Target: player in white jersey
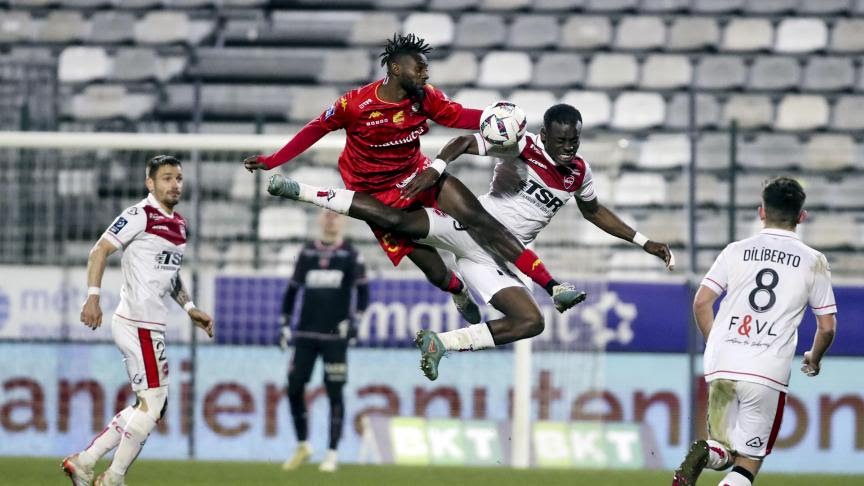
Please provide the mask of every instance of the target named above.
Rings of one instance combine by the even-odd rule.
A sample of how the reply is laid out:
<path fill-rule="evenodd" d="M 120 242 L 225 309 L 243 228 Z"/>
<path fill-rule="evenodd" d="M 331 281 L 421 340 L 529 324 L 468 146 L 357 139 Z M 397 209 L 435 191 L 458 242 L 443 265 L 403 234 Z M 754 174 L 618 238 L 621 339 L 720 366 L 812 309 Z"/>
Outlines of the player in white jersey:
<path fill-rule="evenodd" d="M 75 486 L 91 485 L 97 460 L 111 450 L 117 448 L 110 468 L 96 479 L 95 484 L 107 486 L 123 484 L 125 474 L 139 453 L 150 433 L 164 414 L 167 406 L 168 364 L 164 335 L 168 312 L 165 298 L 169 296 L 186 310 L 193 323 L 213 337 L 213 321 L 209 315 L 196 307 L 183 284 L 179 273 L 186 242 L 186 220 L 173 209 L 179 201 L 183 187 L 182 167 L 179 160 L 171 156 L 159 155 L 147 161 L 145 181 L 149 194 L 144 200 L 126 210 L 114 220 L 90 252 L 87 269 L 88 297 L 82 308 L 81 321 L 93 330 L 101 326 L 100 288 L 108 256 L 118 250 L 123 249 L 121 264 L 123 279 L 121 299 L 112 319 L 111 328 L 113 338 L 122 354 L 132 388 L 136 395 L 136 403 L 119 412 L 85 450 L 65 458 L 61 466 Z"/>
<path fill-rule="evenodd" d="M 494 153 L 507 158 L 497 165 L 490 192 L 478 198 L 486 210 L 525 244 L 531 243 L 562 206 L 574 196 L 584 217 L 605 231 L 624 240 L 635 242 L 670 265 L 672 256 L 667 245 L 651 241 L 634 230 L 598 201 L 589 165 L 577 155 L 582 123 L 581 113 L 572 106 L 561 104 L 549 108 L 544 115 L 544 126 L 539 136 L 527 134 L 512 151 Z M 440 210 L 428 208 L 412 212 L 402 212 L 362 199 L 362 194 L 355 194 L 348 215 L 380 224 L 375 218 L 391 218 L 398 223 L 398 230 L 416 238 L 420 243 L 450 251 L 456 256 L 457 266 L 467 284 L 503 314 L 502 318 L 439 334 L 425 330 L 418 333 L 416 342 L 421 351 L 421 368 L 430 380 L 437 379 L 439 361 L 447 351 L 480 350 L 536 336 L 546 327 L 541 312 L 528 289 L 511 271 L 500 256 L 488 253 L 481 244 L 484 235 L 474 233 Z M 486 156 L 488 147 L 480 135 L 468 135 L 452 139 L 437 156 L 445 165 L 465 153 Z M 430 167 L 406 187 L 405 197 L 410 197 L 435 183 L 439 173 Z M 287 181 L 281 176 L 272 176 L 270 192 L 285 196 Z"/>
<path fill-rule="evenodd" d="M 733 469 L 720 482 L 720 486 L 750 486 L 760 468 L 763 460 L 770 453 L 780 428 L 793 358 L 797 343 L 797 329 L 808 304 L 816 317 L 817 329 L 811 349 L 805 353 L 801 370 L 808 376 L 816 376 L 820 370 L 822 357 L 832 343 L 836 327 L 836 305 L 830 279 L 830 269 L 824 255 L 804 244 L 795 232 L 796 227 L 806 216 L 803 206 L 806 196 L 800 184 L 792 178 L 780 177 L 766 181 L 762 193 L 762 205 L 758 211 L 764 229 L 755 236 L 729 244 L 720 254 L 703 280 L 695 296 L 693 307 L 698 327 L 707 341 L 704 357 L 704 376 L 709 385 L 708 427 L 709 440 L 696 440 L 674 476 L 672 486 L 694 486 L 703 468 L 722 470 L 734 465 Z M 726 293 L 715 317 L 713 307 L 717 298 Z"/>

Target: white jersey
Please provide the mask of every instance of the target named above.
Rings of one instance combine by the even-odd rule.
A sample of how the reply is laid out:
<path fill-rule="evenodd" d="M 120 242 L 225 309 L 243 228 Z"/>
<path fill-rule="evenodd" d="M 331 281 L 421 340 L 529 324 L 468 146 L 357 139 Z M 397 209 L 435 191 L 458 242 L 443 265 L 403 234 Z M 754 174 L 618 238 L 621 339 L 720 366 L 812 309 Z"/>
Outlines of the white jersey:
<path fill-rule="evenodd" d="M 490 192 L 477 198 L 486 210 L 525 244 L 531 243 L 551 219 L 574 195 L 585 202 L 596 198 L 591 170 L 587 162 L 577 155 L 568 166 L 559 166 L 546 154 L 539 136 L 527 132 L 517 145 L 505 148 L 488 144 L 480 134 L 475 134 L 479 154 L 502 158 L 496 164 Z"/>
<path fill-rule="evenodd" d="M 125 210 L 108 228 L 101 237 L 123 250 L 121 265 L 123 280 L 120 302 L 114 315 L 131 326 L 165 332 L 168 312 L 166 298 L 170 299 L 172 284 L 180 269 L 186 242 L 186 221 L 178 212 L 170 214 L 164 211 L 151 194 L 144 200 Z"/>
<path fill-rule="evenodd" d="M 797 343 L 797 330 L 808 303 L 815 315 L 836 314 L 836 304 L 830 280 L 830 269 L 824 255 L 802 243 L 795 232 L 769 228 L 752 237 L 729 244 L 719 255 L 701 284 L 720 294 L 726 292 L 713 323 L 704 354 L 704 371 L 706 380 L 725 379 L 754 382 L 785 392 L 790 378 L 791 366 Z"/>

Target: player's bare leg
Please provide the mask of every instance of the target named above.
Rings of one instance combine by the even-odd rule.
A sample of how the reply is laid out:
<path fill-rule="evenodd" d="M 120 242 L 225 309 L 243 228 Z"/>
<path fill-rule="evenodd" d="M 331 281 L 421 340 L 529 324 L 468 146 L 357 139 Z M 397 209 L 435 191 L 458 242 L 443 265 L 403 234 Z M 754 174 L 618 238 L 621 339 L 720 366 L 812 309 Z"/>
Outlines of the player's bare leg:
<path fill-rule="evenodd" d="M 483 239 L 479 243 L 487 249 L 509 261 L 547 291 L 552 298 L 557 310 L 563 312 L 583 301 L 586 296 L 585 292 L 579 291 L 571 284 L 559 282 L 551 277 L 542 262 L 533 251 L 524 248 L 518 240 L 485 210 L 473 194 L 454 176 L 443 176 L 439 182 L 441 190 L 438 201 L 442 209 L 471 230 L 473 234 L 483 234 Z M 429 231 L 428 217 L 424 210 L 405 211 L 385 205 L 370 195 L 342 189 L 327 189 L 303 184 L 279 174 L 274 174 L 269 178 L 268 192 L 273 195 L 311 203 L 362 220 L 386 230 L 401 233 L 414 238 L 425 238 Z M 421 267 L 428 276 L 427 270 L 435 270 L 431 266 Z M 431 277 L 430 282 L 440 287 Z"/>
<path fill-rule="evenodd" d="M 502 289 L 493 296 L 490 303 L 505 316 L 501 318 L 442 333 L 425 330 L 418 332 L 415 342 L 421 352 L 421 369 L 428 379 L 435 380 L 438 376 L 438 366 L 441 359 L 448 351 L 471 351 L 489 348 L 536 336 L 543 332 L 545 325 L 541 311 L 527 289 L 515 286 Z"/>

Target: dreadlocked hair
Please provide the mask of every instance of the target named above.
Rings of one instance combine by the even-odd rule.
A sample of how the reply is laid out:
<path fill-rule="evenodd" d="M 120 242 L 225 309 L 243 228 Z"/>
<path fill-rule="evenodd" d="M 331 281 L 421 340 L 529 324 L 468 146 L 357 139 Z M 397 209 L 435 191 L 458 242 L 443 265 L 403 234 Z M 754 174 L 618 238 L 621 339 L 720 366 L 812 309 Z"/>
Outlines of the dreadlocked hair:
<path fill-rule="evenodd" d="M 381 59 L 380 63 L 382 67 L 386 67 L 390 63 L 395 61 L 398 56 L 405 54 L 413 55 L 422 54 L 428 54 L 433 49 L 425 41 L 424 39 L 419 37 L 412 33 L 406 35 L 394 34 L 392 38 L 387 40 L 384 52 L 379 55 Z"/>

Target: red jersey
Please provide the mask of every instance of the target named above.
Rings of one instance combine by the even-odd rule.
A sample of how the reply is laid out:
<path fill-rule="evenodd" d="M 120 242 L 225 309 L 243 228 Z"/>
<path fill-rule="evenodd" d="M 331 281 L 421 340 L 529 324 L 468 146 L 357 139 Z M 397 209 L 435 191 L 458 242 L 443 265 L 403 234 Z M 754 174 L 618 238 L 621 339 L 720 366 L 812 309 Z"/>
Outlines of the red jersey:
<path fill-rule="evenodd" d="M 339 169 L 346 188 L 356 191 L 375 193 L 392 189 L 422 166 L 424 157 L 420 150 L 419 136 L 429 131 L 427 120 L 431 119 L 439 124 L 449 127 L 478 130 L 481 110 L 463 108 L 461 104 L 450 100 L 442 91 L 428 84 L 424 86 L 426 95 L 422 103 L 409 99 L 394 103 L 381 100 L 377 95 L 378 89 L 384 80 L 379 80 L 344 94 L 320 116 L 312 121 L 301 131 L 316 135 L 343 128 L 346 132 L 346 145 L 339 159 Z M 296 155 L 284 149 L 270 156 L 261 159 L 270 168 L 280 165 Z M 302 138 L 299 132 L 295 139 Z"/>

